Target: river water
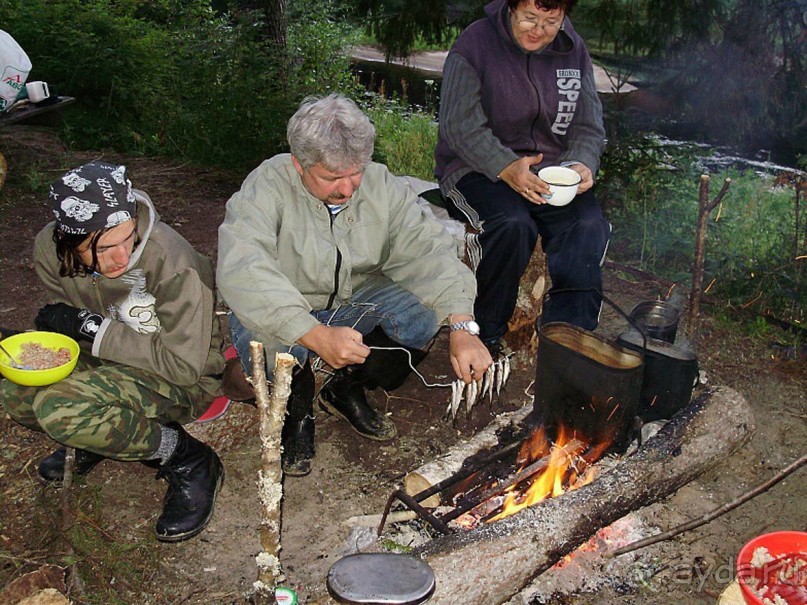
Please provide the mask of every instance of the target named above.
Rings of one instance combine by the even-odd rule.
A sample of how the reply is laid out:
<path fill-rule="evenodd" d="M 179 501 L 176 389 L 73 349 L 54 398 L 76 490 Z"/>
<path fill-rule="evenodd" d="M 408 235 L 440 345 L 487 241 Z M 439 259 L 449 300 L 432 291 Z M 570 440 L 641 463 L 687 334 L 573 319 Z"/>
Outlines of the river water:
<path fill-rule="evenodd" d="M 770 150 L 761 149 L 754 152 L 745 153 L 726 147 L 696 141 L 687 136 L 688 126 L 660 116 L 644 115 L 642 119 L 636 120 L 634 115 L 615 115 L 610 112 L 617 112 L 610 101 L 613 95 L 602 91 L 608 89 L 608 82 L 603 75 L 597 84 L 606 114 L 606 130 L 611 130 L 617 122 L 621 131 L 626 129 L 644 132 L 661 147 L 677 147 L 694 146 L 704 150 L 711 149 L 711 153 L 705 152 L 702 161 L 704 171 L 712 173 L 723 172 L 729 168 L 741 170 L 752 170 L 762 173 L 775 174 L 785 171 L 805 172 L 795 170 L 795 158 L 775 161 Z M 438 57 L 433 56 L 425 71 L 412 66 L 385 62 L 378 51 L 362 48 L 360 55 L 353 58 L 352 67 L 357 79 L 367 90 L 400 100 L 437 118 L 441 77 L 438 70 L 443 66 Z M 608 132 L 608 138 L 615 139 L 615 133 Z M 410 60 L 413 65 L 417 62 L 415 58 Z"/>

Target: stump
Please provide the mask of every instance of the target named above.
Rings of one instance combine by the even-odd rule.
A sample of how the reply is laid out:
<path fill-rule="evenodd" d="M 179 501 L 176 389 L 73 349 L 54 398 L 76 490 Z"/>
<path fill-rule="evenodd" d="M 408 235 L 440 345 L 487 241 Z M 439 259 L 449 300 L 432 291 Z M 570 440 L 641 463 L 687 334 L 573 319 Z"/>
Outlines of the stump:
<path fill-rule="evenodd" d="M 539 242 L 534 250 L 527 267 L 520 281 L 516 307 L 512 316 L 508 323 L 508 332 L 505 339 L 512 350 L 527 350 L 531 353 L 535 353 L 535 322 L 542 312 L 543 296 L 550 286 L 545 255 L 542 250 Z"/>

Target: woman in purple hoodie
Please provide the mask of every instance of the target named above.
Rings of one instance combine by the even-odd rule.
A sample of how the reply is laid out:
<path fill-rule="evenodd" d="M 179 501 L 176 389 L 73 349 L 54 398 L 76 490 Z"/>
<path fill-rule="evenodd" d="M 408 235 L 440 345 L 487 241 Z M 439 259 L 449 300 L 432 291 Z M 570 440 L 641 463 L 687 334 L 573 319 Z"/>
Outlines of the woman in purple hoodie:
<path fill-rule="evenodd" d="M 448 54 L 443 73 L 438 144 L 436 150 L 436 174 L 450 214 L 474 227 L 467 237 L 467 248 L 478 282 L 475 316 L 486 344 L 493 353 L 498 353 L 517 299 L 519 282 L 540 235 L 553 285 L 543 310 L 542 322 L 563 321 L 591 330 L 599 324 L 601 271 L 611 229 L 592 190 L 605 140 L 601 105 L 596 92 L 590 55 L 567 16 L 576 0 L 494 0 L 485 7 L 486 17 L 468 26 Z M 549 194 L 548 185 L 536 175 L 540 167 L 563 164 L 582 175 L 578 195 L 568 206 L 549 206 L 543 196 Z"/>

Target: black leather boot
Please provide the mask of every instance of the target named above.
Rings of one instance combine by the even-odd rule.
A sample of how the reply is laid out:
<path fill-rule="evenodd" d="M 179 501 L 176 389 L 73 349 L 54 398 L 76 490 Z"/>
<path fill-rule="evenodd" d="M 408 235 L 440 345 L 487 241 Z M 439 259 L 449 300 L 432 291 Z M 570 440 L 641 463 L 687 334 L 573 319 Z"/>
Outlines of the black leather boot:
<path fill-rule="evenodd" d="M 322 404 L 327 411 L 348 421 L 353 429 L 362 436 L 378 441 L 388 441 L 395 437 L 397 432 L 393 423 L 387 418 L 379 414 L 368 402 L 362 381 L 358 380 L 355 376 L 354 365 L 336 371 L 333 377 L 322 390 Z"/>
<path fill-rule="evenodd" d="M 373 349 L 363 364 L 355 366 L 358 373 L 357 378 L 362 381 L 367 389 L 374 389 L 380 387 L 387 391 L 392 391 L 400 387 L 405 380 L 427 355 L 428 350 L 423 351 L 402 346 L 388 337 L 381 328 L 377 327 L 363 338 L 363 343 L 370 347 L 383 347 Z"/>
<path fill-rule="evenodd" d="M 216 497 L 224 479 L 224 468 L 218 456 L 213 449 L 188 434 L 179 423 L 171 423 L 166 426 L 177 431 L 179 437 L 176 449 L 170 459 L 159 467 L 158 478 L 165 478 L 169 484 L 164 500 L 162 513 L 157 521 L 155 530 L 157 539 L 164 542 L 178 542 L 192 537 L 198 534 L 205 528 L 212 516 Z"/>
<path fill-rule="evenodd" d="M 66 454 L 66 448 L 60 448 L 42 460 L 38 468 L 38 472 L 41 479 L 47 482 L 61 482 L 64 478 L 64 470 Z M 83 476 L 87 474 L 106 457 L 85 450 L 75 449 L 75 459 L 74 474 Z"/>
<path fill-rule="evenodd" d="M 412 349 L 400 350 L 402 346 L 389 338 L 379 327 L 367 334 L 362 341 L 369 346 L 392 348 L 399 350 L 373 349 L 363 364 L 352 365 L 336 372 L 333 378 L 322 391 L 324 408 L 328 411 L 348 421 L 358 433 L 368 438 L 379 441 L 386 441 L 395 437 L 397 431 L 393 423 L 387 418 L 379 414 L 367 401 L 365 388 L 374 389 L 380 386 L 388 391 L 394 390 L 401 385 L 412 370 L 410 360 L 415 367 L 426 356 L 427 352 Z"/>
<path fill-rule="evenodd" d="M 295 367 L 291 384 L 291 391 L 287 407 L 287 414 L 282 431 L 282 451 L 281 460 L 284 473 L 291 476 L 302 476 L 310 473 L 312 460 L 315 454 L 315 423 L 313 415 L 313 402 L 315 391 L 315 382 L 313 370 L 308 359 L 303 367 Z"/>

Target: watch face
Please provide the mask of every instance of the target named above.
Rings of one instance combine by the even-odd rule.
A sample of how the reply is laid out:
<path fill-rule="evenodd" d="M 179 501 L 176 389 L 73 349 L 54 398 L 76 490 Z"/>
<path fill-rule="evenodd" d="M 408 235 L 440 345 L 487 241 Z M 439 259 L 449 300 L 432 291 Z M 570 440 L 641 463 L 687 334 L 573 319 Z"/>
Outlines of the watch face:
<path fill-rule="evenodd" d="M 480 331 L 480 327 L 479 326 L 475 321 L 471 320 L 467 322 L 467 331 L 472 335 L 479 335 Z"/>

